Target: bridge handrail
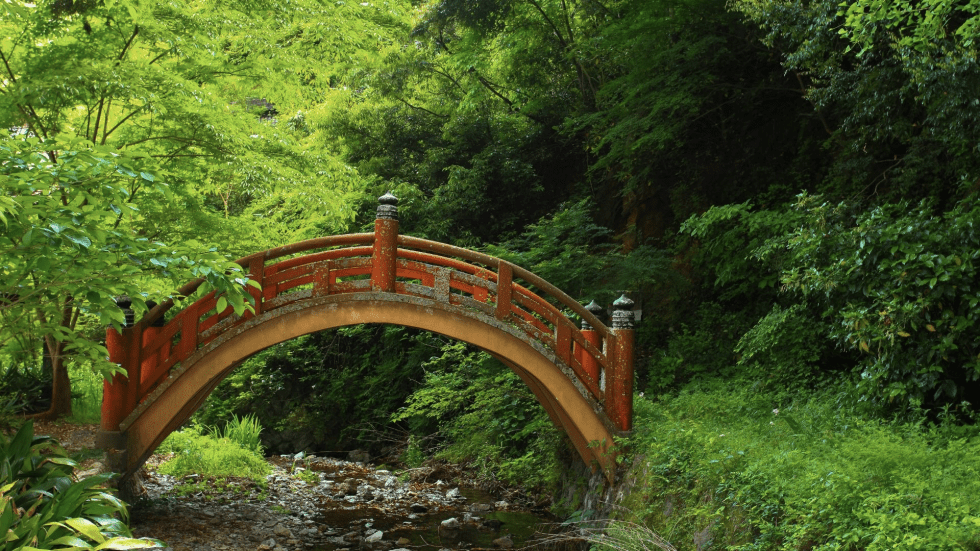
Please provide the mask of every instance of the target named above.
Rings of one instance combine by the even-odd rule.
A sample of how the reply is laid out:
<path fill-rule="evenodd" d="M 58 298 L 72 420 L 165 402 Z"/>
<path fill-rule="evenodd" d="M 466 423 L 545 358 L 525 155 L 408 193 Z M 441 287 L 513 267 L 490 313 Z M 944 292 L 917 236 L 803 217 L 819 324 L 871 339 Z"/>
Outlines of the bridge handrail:
<path fill-rule="evenodd" d="M 408 236 L 398 236 L 397 243 L 403 246 L 394 252 L 398 258 L 412 259 L 481 277 L 497 284 L 496 303 L 505 302 L 508 306 L 498 306 L 498 317 L 516 315 L 515 321 L 525 326 L 528 334 L 554 350 L 575 372 L 590 394 L 600 400 L 603 394 L 599 380 L 584 370 L 581 357 L 570 355 L 572 348 L 577 347 L 577 354 L 590 356 L 603 369 L 611 368 L 610 358 L 601 341 L 616 336 L 590 312 L 569 296 L 530 271 L 496 257 L 450 245 Z M 376 233 L 364 233 L 318 238 L 254 253 L 235 261 L 264 287 L 254 292 L 256 313 L 266 311 L 269 302 L 304 281 L 316 276 L 305 273 L 322 257 L 368 256 Z M 165 352 L 160 367 L 166 369 L 215 337 L 213 328 L 231 318 L 231 308 L 215 313 L 203 320 L 189 321 L 189 316 L 200 316 L 215 308 L 216 298 L 213 291 L 196 300 L 167 324 L 167 329 L 142 342 L 140 358 L 154 357 L 177 332 L 190 341 L 174 350 Z M 575 323 L 558 308 L 538 294 L 515 281 L 515 277 L 551 295 L 561 304 L 578 313 L 599 336 L 600 341 L 590 342 Z M 138 324 L 140 332 L 174 305 L 169 301 L 148 312 Z M 139 399 L 152 388 L 163 373 L 155 370 L 154 380 L 137 380 Z M 196 291 L 204 280 L 198 279 L 180 288 L 180 294 L 187 296 Z M 270 260 L 322 249 L 326 250 L 270 264 Z M 501 290 L 502 267 L 506 267 L 511 274 L 503 284 L 511 287 L 508 291 Z M 201 334 L 192 336 L 185 334 L 185 329 Z M 331 248 L 343 245 L 362 245 L 353 247 Z M 474 283 L 478 287 L 490 291 L 487 287 Z M 544 322 L 550 323 L 554 329 L 549 328 Z"/>
<path fill-rule="evenodd" d="M 364 245 L 373 243 L 375 234 L 369 233 L 348 234 L 315 238 L 251 254 L 233 261 L 247 271 L 252 261 L 259 259 L 266 261 L 314 249 L 322 249 L 344 245 Z M 143 327 L 147 326 L 160 318 L 175 305 L 174 299 L 169 299 L 149 310 L 137 323 Z M 176 296 L 189 297 L 204 283 L 205 278 L 199 278 L 189 282 L 177 290 Z"/>
<path fill-rule="evenodd" d="M 586 309 L 577 301 L 556 287 L 529 271 L 517 265 L 486 254 L 442 243 L 405 235 L 399 235 L 397 241 L 399 245 L 412 248 L 465 259 L 473 262 L 477 262 L 499 270 L 500 263 L 505 262 L 510 265 L 514 275 L 546 292 L 577 314 L 593 327 L 604 338 L 610 335 L 610 330 L 593 314 Z"/>

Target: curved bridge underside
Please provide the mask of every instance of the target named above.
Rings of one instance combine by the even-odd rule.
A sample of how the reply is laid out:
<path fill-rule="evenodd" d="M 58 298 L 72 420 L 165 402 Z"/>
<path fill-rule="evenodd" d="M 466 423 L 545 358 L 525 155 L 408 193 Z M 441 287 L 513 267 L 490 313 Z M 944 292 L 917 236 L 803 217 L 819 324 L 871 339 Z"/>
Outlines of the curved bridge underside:
<path fill-rule="evenodd" d="M 120 428 L 125 435 L 128 454 L 125 477 L 130 475 L 143 464 L 165 437 L 188 419 L 218 384 L 246 358 L 268 347 L 309 333 L 337 327 L 369 323 L 402 325 L 435 332 L 476 346 L 488 352 L 510 367 L 529 386 L 555 423 L 563 427 L 584 459 L 594 460 L 605 470 L 611 470 L 613 459 L 608 452 L 617 431 L 581 385 L 576 385 L 572 370 L 555 357 L 553 353 L 514 328 L 481 313 L 454 309 L 430 299 L 377 292 L 311 298 L 251 319 L 199 349 L 121 423 Z"/>

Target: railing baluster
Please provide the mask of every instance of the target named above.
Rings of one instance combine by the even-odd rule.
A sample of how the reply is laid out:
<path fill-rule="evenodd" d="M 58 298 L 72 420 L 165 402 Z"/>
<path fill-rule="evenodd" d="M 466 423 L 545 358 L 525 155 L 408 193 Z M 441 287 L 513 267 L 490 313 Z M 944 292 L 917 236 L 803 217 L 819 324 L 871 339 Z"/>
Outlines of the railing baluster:
<path fill-rule="evenodd" d="M 601 381 L 599 364 L 595 357 L 593 356 L 584 349 L 581 349 L 581 355 L 580 362 L 584 370 L 592 379 L 598 383 Z M 602 347 L 601 337 L 585 319 L 581 320 L 581 332 L 585 340 L 596 347 L 601 351 Z M 594 300 L 584 308 L 597 317 L 601 313 L 602 309 Z"/>
<path fill-rule="evenodd" d="M 434 292 L 436 300 L 447 303 L 447 305 L 450 301 L 450 279 L 451 269 L 441 267 L 436 269 L 434 284 Z"/>
<path fill-rule="evenodd" d="M 511 311 L 512 283 L 512 277 L 513 273 L 511 264 L 501 260 L 498 265 L 497 282 L 497 301 L 495 313 L 495 317 L 500 320 L 506 320 L 510 317 Z"/>
<path fill-rule="evenodd" d="M 197 304 L 192 304 L 186 311 L 182 313 L 180 333 L 181 337 L 177 347 L 177 353 L 179 361 L 183 361 L 196 351 L 198 340 L 198 327 L 200 315 Z"/>
<path fill-rule="evenodd" d="M 558 356 L 566 365 L 571 365 L 572 342 L 571 335 L 572 328 L 566 320 L 558 319 L 555 324 L 556 328 L 555 345 Z"/>
<path fill-rule="evenodd" d="M 621 431 L 632 431 L 633 395 L 633 348 L 634 340 L 633 317 L 632 307 L 635 303 L 624 295 L 615 302 L 612 324 L 615 335 L 614 347 L 615 351 L 609 370 L 606 396 L 607 414 Z"/>
<path fill-rule="evenodd" d="M 375 233 L 372 260 L 371 285 L 373 291 L 395 292 L 398 230 L 397 207 L 398 200 L 394 195 L 387 193 L 379 199 L 375 224 Z"/>
<path fill-rule="evenodd" d="M 326 296 L 330 294 L 330 283 L 331 261 L 328 259 L 313 264 L 312 267 L 314 275 L 314 281 L 313 292 L 314 296 Z"/>
<path fill-rule="evenodd" d="M 254 314 L 257 316 L 262 314 L 263 293 L 261 289 L 264 285 L 264 260 L 262 256 L 258 255 L 252 259 L 249 265 L 249 279 L 259 283 L 260 288 L 249 286 L 248 291 L 254 300 Z"/>

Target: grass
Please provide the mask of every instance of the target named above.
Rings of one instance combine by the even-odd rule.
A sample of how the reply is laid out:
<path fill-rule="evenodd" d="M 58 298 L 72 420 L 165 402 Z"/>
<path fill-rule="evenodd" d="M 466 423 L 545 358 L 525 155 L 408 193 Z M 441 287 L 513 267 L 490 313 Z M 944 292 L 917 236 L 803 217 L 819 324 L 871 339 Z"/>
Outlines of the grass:
<path fill-rule="evenodd" d="M 252 450 L 246 449 L 231 439 L 203 434 L 199 427 L 192 427 L 171 433 L 158 449 L 157 453 L 175 453 L 173 459 L 165 462 L 158 468 L 161 473 L 179 477 L 190 474 L 199 474 L 206 477 L 226 477 L 230 476 L 245 477 L 257 481 L 263 481 L 272 469 L 262 456 Z"/>
<path fill-rule="evenodd" d="M 726 384 L 689 391 L 656 402 L 638 397 L 632 449 L 642 460 L 638 469 L 642 484 L 625 503 L 624 520 L 639 523 L 678 545 L 685 542 L 746 551 L 829 549 L 911 551 L 980 550 L 980 437 L 976 428 L 943 423 L 893 421 L 868 416 L 849 406 L 846 396 L 830 391 L 781 398 L 762 394 L 742 385 Z"/>
<path fill-rule="evenodd" d="M 264 453 L 260 441 L 260 436 L 262 429 L 261 425 L 256 416 L 252 415 L 247 415 L 240 418 L 233 414 L 232 420 L 227 422 L 224 429 L 212 429 L 212 432 L 215 436 L 228 439 L 236 443 L 244 449 L 251 451 L 260 456 Z"/>
<path fill-rule="evenodd" d="M 206 501 L 228 502 L 235 501 L 240 502 L 244 501 L 259 502 L 267 500 L 267 484 L 265 480 L 258 482 L 235 477 L 212 476 L 210 477 L 203 477 L 197 480 L 185 480 L 170 491 L 169 495 L 177 496 L 202 495 Z"/>

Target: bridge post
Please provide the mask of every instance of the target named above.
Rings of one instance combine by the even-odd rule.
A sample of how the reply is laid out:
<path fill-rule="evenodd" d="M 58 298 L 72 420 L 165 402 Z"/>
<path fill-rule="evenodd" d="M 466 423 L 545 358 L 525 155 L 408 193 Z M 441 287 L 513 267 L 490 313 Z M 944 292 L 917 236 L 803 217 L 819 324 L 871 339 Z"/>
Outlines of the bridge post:
<path fill-rule="evenodd" d="M 140 393 L 145 393 L 145 388 L 157 381 L 162 375 L 158 368 L 164 363 L 170 353 L 170 343 L 166 343 L 158 350 L 156 354 L 142 358 L 139 381 L 140 383 Z M 142 346 L 145 347 L 151 343 L 163 330 L 166 321 L 164 316 L 160 316 L 151 324 L 143 329 L 142 336 Z M 146 301 L 146 307 L 151 310 L 157 305 L 154 301 Z"/>
<path fill-rule="evenodd" d="M 398 199 L 389 192 L 379 198 L 379 205 L 377 210 L 372 258 L 371 286 L 373 291 L 395 292 L 397 249 L 398 226 L 397 207 Z"/>
<path fill-rule="evenodd" d="M 578 348 L 578 359 L 584 371 L 598 384 L 600 380 L 600 369 L 599 364 L 591 354 L 586 353 L 584 349 Z M 584 319 L 581 320 L 581 332 L 586 341 L 600 349 L 602 348 L 600 334 Z M 593 299 L 585 308 L 596 317 L 601 313 L 602 309 Z"/>
<path fill-rule="evenodd" d="M 613 303 L 612 329 L 616 333 L 614 358 L 612 364 L 611 373 L 607 374 L 606 403 L 607 414 L 621 431 L 632 431 L 633 397 L 634 375 L 633 369 L 634 325 L 632 308 L 635 303 L 624 295 Z"/>
<path fill-rule="evenodd" d="M 127 405 L 130 400 L 129 395 L 135 392 L 135 388 L 130 388 L 132 384 L 131 377 L 140 370 L 140 366 L 131 363 L 131 355 L 134 349 L 139 349 L 140 339 L 134 338 L 136 333 L 133 329 L 134 321 L 134 312 L 130 309 L 131 301 L 127 296 L 116 297 L 116 303 L 123 311 L 125 315 L 124 329 L 120 332 L 111 326 L 106 329 L 106 344 L 111 362 L 120 364 L 127 371 L 127 375 L 118 374 L 114 375 L 111 381 L 105 379 L 101 415 L 100 427 L 102 431 L 118 431 L 120 423 L 128 413 Z"/>

